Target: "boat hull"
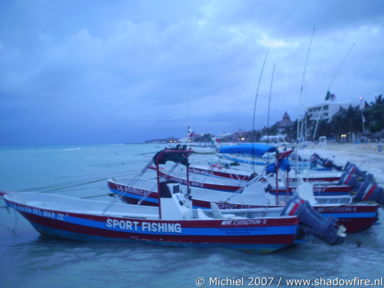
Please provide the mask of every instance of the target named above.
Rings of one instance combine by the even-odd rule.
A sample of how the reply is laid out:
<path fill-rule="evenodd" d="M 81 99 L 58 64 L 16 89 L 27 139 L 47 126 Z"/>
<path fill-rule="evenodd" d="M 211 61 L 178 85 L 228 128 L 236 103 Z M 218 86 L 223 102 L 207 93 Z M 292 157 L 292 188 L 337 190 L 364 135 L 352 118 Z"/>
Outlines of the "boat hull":
<path fill-rule="evenodd" d="M 348 233 L 355 233 L 369 228 L 378 220 L 378 205 L 372 204 L 362 204 L 332 205 L 313 205 L 314 208 L 324 216 L 336 219 L 338 220 L 338 224 L 343 225 L 346 227 Z M 140 189 L 115 183 L 112 181 L 108 181 L 109 189 L 115 194 L 119 196 L 122 201 L 132 204 L 138 204 L 139 199 L 144 199 L 139 203 L 142 205 L 158 206 L 159 200 L 157 192 L 149 191 L 144 192 L 145 190 Z M 221 209 L 257 208 L 266 207 L 258 205 L 249 205 L 217 202 L 218 207 Z M 202 199 L 192 199 L 194 208 L 210 208 L 210 202 Z M 143 198 L 143 194 L 148 196 Z"/>
<path fill-rule="evenodd" d="M 176 175 L 172 175 L 159 170 L 159 175 L 169 181 L 173 181 L 185 185 L 189 184 L 189 186 L 194 187 L 208 189 L 217 191 L 232 192 L 236 192 L 242 190 L 246 182 L 240 179 L 232 179 L 231 177 L 232 184 L 222 184 L 219 182 L 215 183 L 199 181 L 193 181 L 191 180 L 187 182 L 187 180 Z M 313 187 L 313 192 L 315 196 L 344 196 L 349 195 L 353 192 L 351 186 L 338 184 L 339 185 L 331 184 L 326 185 L 322 184 L 314 184 Z M 292 193 L 295 189 L 295 187 L 289 187 L 288 189 L 285 187 L 281 187 L 277 189 L 273 187 L 270 192 L 273 194 L 288 196 L 292 196 Z M 229 179 L 231 178 L 224 177 L 223 178 Z M 213 176 L 209 178 L 214 179 Z"/>
<path fill-rule="evenodd" d="M 190 166 L 189 169 L 190 172 L 193 173 L 218 177 L 225 178 L 240 180 L 245 181 L 250 181 L 252 178 L 252 172 L 247 173 L 226 168 L 219 165 L 213 165 L 208 168 L 206 167 L 200 167 Z M 331 182 L 335 183 L 340 180 L 340 176 L 333 176 L 327 175 L 329 176 L 312 176 L 304 177 L 301 179 L 305 182 L 318 183 L 324 183 Z M 289 177 L 288 182 L 293 185 L 296 184 L 297 180 L 296 178 Z"/>
<path fill-rule="evenodd" d="M 26 205 L 5 199 L 8 206 L 15 209 L 30 222 L 35 229 L 42 234 L 62 238 L 81 241 L 137 241 L 169 245 L 225 246 L 234 248 L 254 250 L 258 252 L 272 252 L 295 242 L 298 225 L 298 219 L 294 217 L 248 219 L 230 220 L 183 220 L 177 221 L 155 220 L 94 215 L 78 213 L 71 213 L 63 211 L 44 209 L 34 206 Z"/>
<path fill-rule="evenodd" d="M 351 186 L 347 185 L 343 185 L 339 184 L 341 185 L 313 185 L 313 192 L 314 196 L 347 196 L 352 194 L 352 190 Z M 282 196 L 293 196 L 293 191 L 297 188 L 293 187 L 289 187 L 288 189 L 285 187 L 279 187 L 278 189 L 274 188 L 270 188 L 270 193 L 275 195 Z"/>

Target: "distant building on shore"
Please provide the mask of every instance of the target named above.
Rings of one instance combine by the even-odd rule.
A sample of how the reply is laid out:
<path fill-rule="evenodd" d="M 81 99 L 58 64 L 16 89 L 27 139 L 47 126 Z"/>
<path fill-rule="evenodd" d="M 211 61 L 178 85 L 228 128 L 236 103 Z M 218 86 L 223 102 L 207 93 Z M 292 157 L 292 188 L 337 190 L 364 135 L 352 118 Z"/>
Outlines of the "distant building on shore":
<path fill-rule="evenodd" d="M 347 109 L 350 105 L 355 106 L 356 106 L 356 104 L 350 103 L 340 103 L 334 102 L 330 100 L 326 100 L 325 102 L 320 105 L 316 105 L 310 106 L 307 108 L 306 113 L 309 117 L 310 120 L 327 120 L 329 123 L 334 115 L 342 108 Z"/>
<path fill-rule="evenodd" d="M 285 112 L 282 119 L 277 125 L 277 129 L 279 134 L 286 133 L 289 128 L 293 126 L 293 122 L 287 112 Z"/>
<path fill-rule="evenodd" d="M 146 140 L 145 143 L 179 143 L 179 139 L 178 139 L 174 137 L 167 137 L 169 138 L 156 139 Z"/>

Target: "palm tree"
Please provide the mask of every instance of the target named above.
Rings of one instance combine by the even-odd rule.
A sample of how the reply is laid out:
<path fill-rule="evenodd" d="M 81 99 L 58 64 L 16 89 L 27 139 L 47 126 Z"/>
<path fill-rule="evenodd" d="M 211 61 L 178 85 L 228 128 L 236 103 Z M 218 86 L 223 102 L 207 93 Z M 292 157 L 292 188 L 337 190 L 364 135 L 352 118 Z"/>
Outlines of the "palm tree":
<path fill-rule="evenodd" d="M 375 101 L 370 103 L 371 104 L 364 108 L 364 116 L 365 114 L 367 124 L 366 125 L 369 130 L 373 132 L 375 132 L 380 131 L 384 129 L 384 97 L 381 95 L 379 95 L 375 97 Z"/>
<path fill-rule="evenodd" d="M 329 130 L 329 133 L 332 134 L 338 138 L 342 134 L 357 133 L 362 131 L 361 118 L 361 112 L 358 106 L 354 106 L 350 105 L 347 109 L 341 108 L 332 118 L 331 122 L 324 128 Z"/>
<path fill-rule="evenodd" d="M 375 97 L 375 102 L 371 102 L 372 105 L 384 105 L 384 99 L 382 94 L 379 95 Z"/>

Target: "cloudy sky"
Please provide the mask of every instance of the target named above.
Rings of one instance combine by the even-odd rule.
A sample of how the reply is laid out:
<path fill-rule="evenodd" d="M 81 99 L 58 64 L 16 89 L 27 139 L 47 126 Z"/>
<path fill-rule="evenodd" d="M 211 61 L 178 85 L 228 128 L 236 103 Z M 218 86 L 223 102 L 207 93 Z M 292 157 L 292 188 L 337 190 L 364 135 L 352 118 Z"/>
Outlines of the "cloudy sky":
<path fill-rule="evenodd" d="M 256 111 L 256 128 L 266 125 L 267 106 L 273 65 L 276 65 L 271 100 L 271 123 L 278 121 L 286 110 L 294 120 L 298 115 L 301 107 L 322 102 L 329 85 L 338 102 L 357 102 L 361 95 L 371 102 L 375 96 L 384 93 L 384 1 L 362 0 L 277 1 L 239 0 L 139 1 L 113 0 L 109 1 L 87 0 L 7 0 L 0 3 L 0 145 L 85 144 L 139 142 L 147 139 L 171 136 L 184 137 L 188 124 L 197 132 L 218 134 L 226 131 L 251 130 L 253 107 L 259 77 L 265 54 L 269 52 L 261 82 Z M 314 26 L 315 31 L 306 69 L 303 94 L 299 97 L 306 55 Z M 345 60 L 336 76 L 334 76 L 344 57 Z"/>

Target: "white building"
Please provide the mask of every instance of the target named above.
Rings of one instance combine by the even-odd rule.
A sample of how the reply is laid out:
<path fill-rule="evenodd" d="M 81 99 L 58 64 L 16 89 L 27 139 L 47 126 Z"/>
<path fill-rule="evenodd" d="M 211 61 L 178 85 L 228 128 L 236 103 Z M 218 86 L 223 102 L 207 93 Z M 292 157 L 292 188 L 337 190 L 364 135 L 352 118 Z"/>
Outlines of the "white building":
<path fill-rule="evenodd" d="M 320 120 L 326 120 L 330 122 L 334 114 L 336 114 L 340 109 L 341 108 L 347 109 L 350 105 L 354 106 L 358 106 L 356 104 L 350 103 L 339 103 L 332 101 L 326 100 L 328 101 L 325 101 L 320 105 L 309 106 L 306 111 L 306 112 L 308 116 L 309 114 L 310 120 L 318 120 L 320 115 Z"/>

